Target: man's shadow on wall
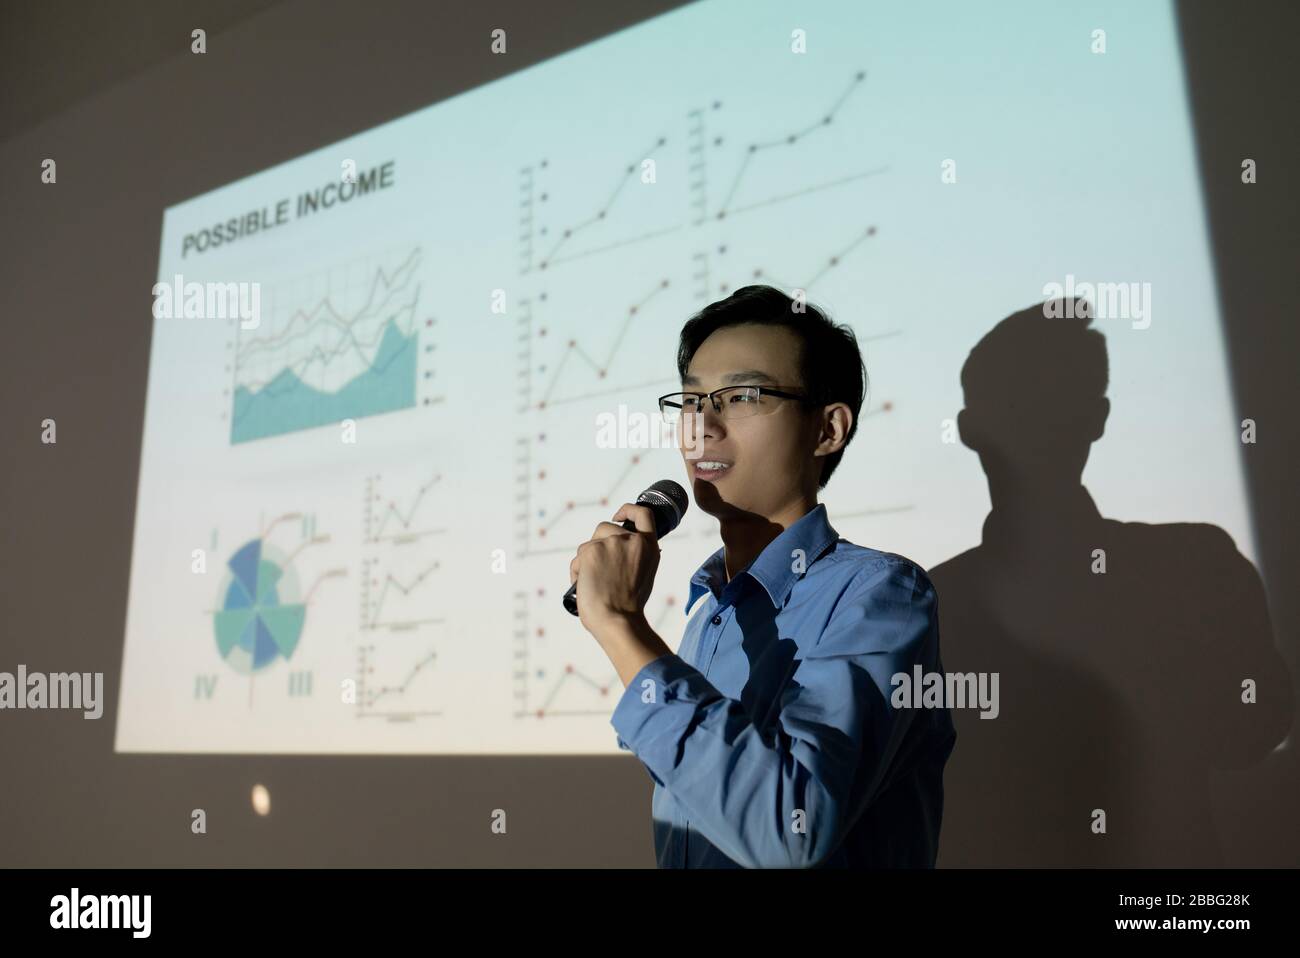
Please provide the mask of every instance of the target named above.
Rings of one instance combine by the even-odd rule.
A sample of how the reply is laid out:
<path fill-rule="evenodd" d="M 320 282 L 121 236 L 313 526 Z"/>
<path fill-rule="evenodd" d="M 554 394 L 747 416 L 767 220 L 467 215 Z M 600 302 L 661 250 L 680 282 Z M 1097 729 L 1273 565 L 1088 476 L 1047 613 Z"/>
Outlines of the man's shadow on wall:
<path fill-rule="evenodd" d="M 1002 321 L 974 347 L 961 372 L 965 406 L 957 419 L 961 441 L 979 455 L 993 506 L 983 526 L 982 543 L 929 571 L 938 592 L 943 661 L 948 672 L 999 672 L 999 715 L 983 720 L 978 709 L 953 709 L 958 741 L 944 775 L 945 799 L 938 866 L 1212 866 L 1225 864 L 1221 836 L 1252 854 L 1294 855 L 1297 778 L 1294 749 L 1273 750 L 1289 733 L 1294 709 L 1293 681 L 1275 646 L 1265 596 L 1258 573 L 1222 529 L 1202 523 L 1151 524 L 1104 519 L 1080 480 L 1092 443 L 1102 439 L 1109 409 L 1105 336 L 1090 327 L 1084 300 L 1028 308 Z M 1226 790 L 1236 805 L 1219 811 L 1223 827 L 1216 827 L 1210 769 L 1257 766 L 1253 780 Z M 1254 683 L 1255 704 L 1242 702 L 1246 680 Z"/>

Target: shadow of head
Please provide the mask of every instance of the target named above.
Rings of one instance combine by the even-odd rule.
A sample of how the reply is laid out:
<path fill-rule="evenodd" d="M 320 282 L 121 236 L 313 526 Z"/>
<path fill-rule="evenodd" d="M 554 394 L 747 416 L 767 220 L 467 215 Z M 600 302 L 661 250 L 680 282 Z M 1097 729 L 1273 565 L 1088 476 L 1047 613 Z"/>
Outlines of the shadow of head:
<path fill-rule="evenodd" d="M 1108 360 L 1104 335 L 1092 327 L 1089 303 L 1080 299 L 1046 301 L 1006 317 L 984 336 L 971 351 L 960 372 L 965 404 L 957 419 L 961 441 L 979 455 L 985 472 L 1033 473 L 1042 480 L 1079 481 L 1091 444 L 1102 436 L 1110 406 L 1105 394 L 1108 383 Z"/>

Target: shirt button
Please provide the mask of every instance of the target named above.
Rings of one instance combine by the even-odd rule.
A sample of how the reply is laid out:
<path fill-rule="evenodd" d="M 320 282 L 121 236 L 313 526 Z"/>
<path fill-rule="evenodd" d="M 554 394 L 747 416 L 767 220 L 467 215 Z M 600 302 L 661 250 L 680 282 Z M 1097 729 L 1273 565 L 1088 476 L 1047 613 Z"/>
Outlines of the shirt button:
<path fill-rule="evenodd" d="M 716 625 L 720 624 L 722 620 L 720 615 L 715 615 L 712 619 L 712 624 Z"/>

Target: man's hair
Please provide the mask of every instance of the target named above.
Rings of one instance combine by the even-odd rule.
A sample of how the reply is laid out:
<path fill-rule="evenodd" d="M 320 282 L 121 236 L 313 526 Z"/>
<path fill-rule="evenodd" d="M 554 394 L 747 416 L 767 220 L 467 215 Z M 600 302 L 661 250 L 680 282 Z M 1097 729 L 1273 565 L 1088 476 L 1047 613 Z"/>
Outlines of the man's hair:
<path fill-rule="evenodd" d="M 836 323 L 817 307 L 806 303 L 796 310 L 797 301 L 776 288 L 766 285 L 751 285 L 738 289 L 726 298 L 706 306 L 688 320 L 681 331 L 677 359 L 679 377 L 684 378 L 694 355 L 702 343 L 717 329 L 747 323 L 782 326 L 791 330 L 802 342 L 798 364 L 803 392 L 807 394 L 807 407 L 819 409 L 834 402 L 844 402 L 852 410 L 852 422 L 843 448 L 825 457 L 818 488 L 826 486 L 858 428 L 859 416 L 868 386 L 867 372 L 856 337 L 850 326 Z"/>

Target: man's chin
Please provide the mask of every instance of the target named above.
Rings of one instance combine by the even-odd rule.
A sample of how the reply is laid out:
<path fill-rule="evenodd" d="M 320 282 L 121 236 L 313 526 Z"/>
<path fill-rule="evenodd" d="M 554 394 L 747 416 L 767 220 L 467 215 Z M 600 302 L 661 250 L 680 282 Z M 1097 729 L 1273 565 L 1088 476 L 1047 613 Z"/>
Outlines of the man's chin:
<path fill-rule="evenodd" d="M 695 478 L 692 483 L 693 497 L 698 508 L 702 511 L 717 518 L 721 518 L 736 512 L 736 506 L 725 497 L 713 481 Z"/>

